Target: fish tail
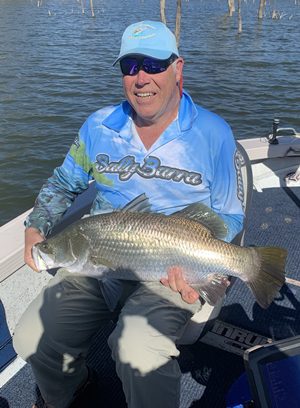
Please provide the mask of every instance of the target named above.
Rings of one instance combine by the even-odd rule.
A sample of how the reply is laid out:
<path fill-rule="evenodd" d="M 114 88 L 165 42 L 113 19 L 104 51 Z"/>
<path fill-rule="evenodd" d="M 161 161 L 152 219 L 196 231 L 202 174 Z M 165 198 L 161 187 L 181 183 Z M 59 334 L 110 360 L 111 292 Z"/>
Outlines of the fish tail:
<path fill-rule="evenodd" d="M 250 287 L 259 305 L 263 308 L 267 308 L 271 303 L 282 286 L 285 282 L 285 264 L 287 256 L 287 252 L 285 249 L 277 247 L 259 247 L 250 249 L 254 251 L 260 267 L 252 270 L 251 277 L 247 283 Z"/>

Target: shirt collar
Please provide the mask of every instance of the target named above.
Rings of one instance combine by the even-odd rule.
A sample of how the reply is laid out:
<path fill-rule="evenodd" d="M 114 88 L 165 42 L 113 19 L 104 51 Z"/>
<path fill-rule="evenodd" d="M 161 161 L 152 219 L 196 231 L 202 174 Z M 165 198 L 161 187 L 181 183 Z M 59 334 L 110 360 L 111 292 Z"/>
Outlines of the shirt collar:
<path fill-rule="evenodd" d="M 132 109 L 130 105 L 126 100 L 116 107 L 116 109 L 103 121 L 103 125 L 110 129 L 115 131 L 121 135 L 123 134 L 122 129 L 126 128 L 127 130 L 131 117 Z M 181 132 L 187 131 L 191 128 L 194 121 L 198 114 L 197 109 L 189 94 L 184 91 L 180 102 L 178 118 L 179 127 Z"/>

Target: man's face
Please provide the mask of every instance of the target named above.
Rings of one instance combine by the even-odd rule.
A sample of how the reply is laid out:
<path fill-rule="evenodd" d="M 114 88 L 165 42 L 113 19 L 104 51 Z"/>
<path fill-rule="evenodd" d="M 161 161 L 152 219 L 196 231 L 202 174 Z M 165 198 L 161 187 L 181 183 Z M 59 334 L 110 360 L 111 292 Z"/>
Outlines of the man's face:
<path fill-rule="evenodd" d="M 180 98 L 178 83 L 180 80 L 184 63 L 182 58 L 178 58 L 173 64 L 168 67 L 166 71 L 156 74 L 148 74 L 141 69 L 137 74 L 132 76 L 126 75 L 123 76 L 123 84 L 125 96 L 135 112 L 135 122 L 141 126 L 162 122 L 168 122 L 176 117 Z"/>

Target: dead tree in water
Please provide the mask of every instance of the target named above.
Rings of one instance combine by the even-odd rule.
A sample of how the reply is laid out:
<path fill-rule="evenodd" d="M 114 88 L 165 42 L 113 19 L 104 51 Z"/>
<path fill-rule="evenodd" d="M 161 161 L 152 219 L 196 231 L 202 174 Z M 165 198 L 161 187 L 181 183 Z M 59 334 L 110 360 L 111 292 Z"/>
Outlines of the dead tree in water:
<path fill-rule="evenodd" d="M 165 0 L 160 0 L 160 10 L 161 20 L 165 25 L 166 23 L 165 7 Z"/>
<path fill-rule="evenodd" d="M 85 12 L 83 0 L 81 0 L 81 8 L 82 14 L 85 14 Z"/>
<path fill-rule="evenodd" d="M 234 0 L 228 0 L 228 10 L 230 18 L 232 15 L 233 17 L 233 13 L 235 12 L 235 4 Z"/>
<path fill-rule="evenodd" d="M 264 11 L 266 4 L 266 0 L 260 0 L 258 12 L 258 18 L 261 19 L 263 18 Z"/>
<path fill-rule="evenodd" d="M 176 19 L 175 34 L 177 45 L 178 46 L 179 44 L 180 35 L 181 23 L 181 0 L 177 0 Z M 160 12 L 161 20 L 165 25 L 166 23 L 165 5 L 166 1 L 164 0 L 160 0 Z"/>
<path fill-rule="evenodd" d="M 175 38 L 176 36 L 177 47 L 179 44 L 180 35 L 181 23 L 181 0 L 177 0 L 177 4 L 176 19 Z"/>
<path fill-rule="evenodd" d="M 91 12 L 92 17 L 95 17 L 94 9 L 93 4 L 93 0 L 90 0 L 90 4 Z"/>
<path fill-rule="evenodd" d="M 242 22 L 241 7 L 241 0 L 238 0 L 238 33 L 241 33 L 242 31 Z"/>

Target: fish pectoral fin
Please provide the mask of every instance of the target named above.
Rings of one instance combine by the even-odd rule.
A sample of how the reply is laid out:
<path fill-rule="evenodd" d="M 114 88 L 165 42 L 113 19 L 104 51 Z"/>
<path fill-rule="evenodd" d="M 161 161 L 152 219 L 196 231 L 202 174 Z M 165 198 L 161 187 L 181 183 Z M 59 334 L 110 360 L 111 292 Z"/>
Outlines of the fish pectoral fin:
<path fill-rule="evenodd" d="M 220 239 L 224 239 L 227 234 L 227 227 L 225 223 L 221 217 L 210 208 L 204 204 L 199 202 L 197 202 L 189 205 L 182 210 L 174 213 L 173 212 L 172 216 L 178 216 L 190 219 L 198 222 L 205 226 L 216 238 Z"/>
<path fill-rule="evenodd" d="M 112 270 L 115 270 L 116 268 L 114 264 L 113 266 L 113 263 L 107 259 L 102 257 L 98 257 L 94 255 L 90 255 L 88 260 L 89 260 L 92 265 L 97 266 L 105 266 Z"/>
<path fill-rule="evenodd" d="M 197 285 L 199 290 L 200 295 L 205 301 L 211 305 L 216 305 L 224 296 L 227 289 L 230 284 L 228 277 L 223 275 L 217 274 L 211 274 L 199 285 Z"/>

